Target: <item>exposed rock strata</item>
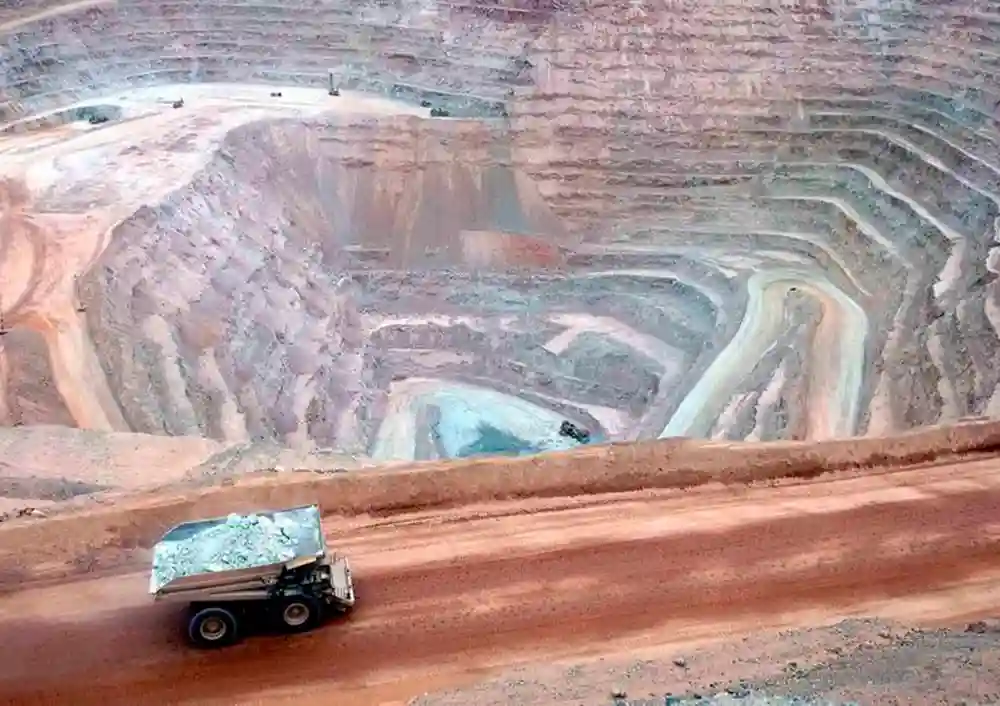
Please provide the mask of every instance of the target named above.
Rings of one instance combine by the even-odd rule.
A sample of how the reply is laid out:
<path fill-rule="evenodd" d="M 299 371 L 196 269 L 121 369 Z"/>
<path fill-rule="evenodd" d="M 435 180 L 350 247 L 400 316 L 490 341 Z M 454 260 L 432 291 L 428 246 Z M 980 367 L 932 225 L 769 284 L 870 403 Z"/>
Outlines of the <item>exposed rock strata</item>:
<path fill-rule="evenodd" d="M 189 184 L 124 221 L 79 284 L 91 338 L 110 391 L 97 402 L 109 424 L 144 432 L 374 453 L 387 414 L 413 427 L 391 455 L 436 456 L 485 424 L 506 425 L 492 392 L 520 397 L 540 420 L 568 418 L 612 440 L 671 435 L 764 439 L 878 434 L 960 417 L 999 413 L 997 254 L 1000 216 L 1000 136 L 994 116 L 1000 97 L 997 60 L 989 51 L 1000 23 L 972 2 L 864 6 L 803 3 L 784 9 L 734 2 L 588 5 L 585 32 L 566 9 L 533 6 L 468 15 L 445 3 L 376 8 L 325 3 L 265 19 L 257 5 L 172 3 L 137 24 L 141 3 L 126 2 L 7 31 L 5 95 L 20 105 L 55 106 L 84 94 L 82 66 L 101 67 L 93 86 L 224 78 L 322 85 L 326 66 L 352 67 L 350 81 L 469 114 L 510 116 L 501 121 L 326 118 L 251 124 L 234 130 Z M 482 414 L 451 430 L 442 400 L 461 390 L 482 400 Z M 52 400 L 25 420 L 70 423 L 84 407 Z M 41 193 L 36 208 L 83 212 L 70 193 Z M 17 385 L 7 372 L 5 419 L 11 424 Z M 73 42 L 41 43 L 42 31 Z M 401 389 L 401 380 L 435 381 Z M 160 37 L 174 38 L 166 57 Z M 280 55 L 283 69 L 264 69 Z"/>

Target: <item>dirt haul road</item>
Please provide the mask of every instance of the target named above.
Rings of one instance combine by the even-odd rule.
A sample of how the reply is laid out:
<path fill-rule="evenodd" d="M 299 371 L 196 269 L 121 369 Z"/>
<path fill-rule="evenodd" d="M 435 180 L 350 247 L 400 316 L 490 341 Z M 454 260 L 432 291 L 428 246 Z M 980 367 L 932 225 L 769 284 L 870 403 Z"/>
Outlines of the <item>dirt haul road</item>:
<path fill-rule="evenodd" d="M 933 464 L 892 471 L 830 475 L 810 482 L 792 481 L 774 486 L 704 486 L 694 489 L 513 502 L 390 517 L 329 520 L 331 539 L 353 558 L 360 603 L 352 617 L 299 637 L 259 636 L 221 653 L 196 653 L 181 642 L 177 609 L 148 604 L 145 572 L 101 577 L 11 593 L 0 598 L 1 702 L 15 704 L 189 703 L 194 704 L 352 704 L 401 703 L 422 692 L 480 678 L 491 668 L 517 663 L 696 641 L 762 628 L 821 622 L 856 613 L 907 620 L 934 621 L 994 612 L 1000 584 L 1000 464 L 994 459 L 958 464 Z"/>

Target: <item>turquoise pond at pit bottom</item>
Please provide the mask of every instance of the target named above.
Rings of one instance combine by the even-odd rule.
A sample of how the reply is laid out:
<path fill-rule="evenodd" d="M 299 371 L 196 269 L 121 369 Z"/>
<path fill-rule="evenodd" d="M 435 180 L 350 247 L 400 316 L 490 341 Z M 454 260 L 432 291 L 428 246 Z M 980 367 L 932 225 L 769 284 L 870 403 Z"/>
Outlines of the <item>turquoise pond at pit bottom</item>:
<path fill-rule="evenodd" d="M 561 416 L 527 402 L 490 391 L 459 395 L 448 392 L 437 392 L 427 406 L 435 408 L 437 418 L 431 425 L 431 432 L 443 455 L 449 458 L 461 458 L 484 455 L 520 456 L 574 448 L 580 445 L 577 441 L 559 434 L 560 426 L 564 420 Z"/>

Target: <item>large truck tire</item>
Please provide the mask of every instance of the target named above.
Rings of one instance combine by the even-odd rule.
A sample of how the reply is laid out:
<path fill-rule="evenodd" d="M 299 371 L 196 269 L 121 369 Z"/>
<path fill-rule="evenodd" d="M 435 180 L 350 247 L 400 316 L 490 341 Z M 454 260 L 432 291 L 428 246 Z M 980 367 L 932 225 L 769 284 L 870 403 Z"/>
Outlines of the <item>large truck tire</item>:
<path fill-rule="evenodd" d="M 188 624 L 188 638 L 194 645 L 204 648 L 217 648 L 234 644 L 239 639 L 239 627 L 237 619 L 234 613 L 218 605 L 192 610 Z"/>
<path fill-rule="evenodd" d="M 323 612 L 323 605 L 321 601 L 311 596 L 305 595 L 297 595 L 293 596 L 286 596 L 278 600 L 276 607 L 276 617 L 281 628 L 286 632 L 295 633 L 304 632 L 312 629 L 320 623 Z"/>

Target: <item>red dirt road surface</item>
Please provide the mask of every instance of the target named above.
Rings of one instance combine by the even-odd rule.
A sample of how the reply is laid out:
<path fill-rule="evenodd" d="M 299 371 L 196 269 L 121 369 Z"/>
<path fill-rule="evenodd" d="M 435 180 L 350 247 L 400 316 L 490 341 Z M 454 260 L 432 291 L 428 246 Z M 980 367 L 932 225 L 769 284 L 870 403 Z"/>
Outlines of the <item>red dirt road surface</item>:
<path fill-rule="evenodd" d="M 661 490 L 484 504 L 385 517 L 329 517 L 330 543 L 351 556 L 360 600 L 353 616 L 303 636 L 256 636 L 222 652 L 198 653 L 184 646 L 177 609 L 151 604 L 145 592 L 147 576 L 137 558 L 133 568 L 9 592 L 0 599 L 0 702 L 15 704 L 329 704 L 401 704 L 425 691 L 477 680 L 499 667 L 529 662 L 709 640 L 763 628 L 823 623 L 851 615 L 879 615 L 890 619 L 935 622 L 994 612 L 1000 584 L 1000 461 L 980 458 L 970 461 L 830 474 L 814 480 L 752 486 L 708 484 L 686 490 Z"/>

